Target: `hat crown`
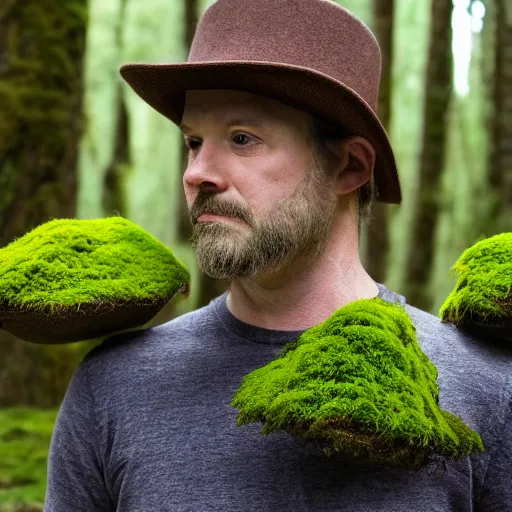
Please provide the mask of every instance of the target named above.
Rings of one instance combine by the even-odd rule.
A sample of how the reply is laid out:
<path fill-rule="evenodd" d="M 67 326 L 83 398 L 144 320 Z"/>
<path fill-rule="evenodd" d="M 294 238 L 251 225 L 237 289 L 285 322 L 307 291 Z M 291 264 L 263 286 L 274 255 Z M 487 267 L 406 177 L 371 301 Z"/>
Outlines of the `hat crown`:
<path fill-rule="evenodd" d="M 275 63 L 308 68 L 346 85 L 359 95 L 376 112 L 381 66 L 381 57 L 378 42 L 367 26 L 344 8 L 330 0 L 219 0 L 204 13 L 198 24 L 187 62 L 218 61 L 253 61 Z"/>

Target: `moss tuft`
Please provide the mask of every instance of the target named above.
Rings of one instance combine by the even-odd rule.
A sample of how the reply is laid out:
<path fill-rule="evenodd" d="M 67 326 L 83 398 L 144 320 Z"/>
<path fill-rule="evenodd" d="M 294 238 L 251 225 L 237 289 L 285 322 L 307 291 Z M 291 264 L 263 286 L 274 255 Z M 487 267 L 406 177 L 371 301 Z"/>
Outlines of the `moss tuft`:
<path fill-rule="evenodd" d="M 120 311 L 125 306 L 130 306 L 130 314 L 145 308 L 154 315 L 158 312 L 151 309 L 156 304 L 159 310 L 177 292 L 185 289 L 189 280 L 189 273 L 186 268 L 163 243 L 132 222 L 121 216 L 95 220 L 57 219 L 44 223 L 0 250 L 0 321 L 4 321 L 4 329 L 9 330 L 9 319 L 20 326 L 23 315 L 39 315 L 33 326 L 39 329 L 43 320 L 66 319 L 69 331 L 80 314 L 84 325 L 89 324 L 94 325 L 94 318 L 102 314 L 110 314 L 114 318 L 128 322 L 125 327 L 129 327 L 130 318 L 123 317 Z M 104 332 L 107 326 L 103 325 L 100 330 Z M 91 336 L 100 336 L 96 331 Z M 74 341 L 85 339 L 75 337 Z"/>
<path fill-rule="evenodd" d="M 458 326 L 462 326 L 474 323 L 489 322 L 512 317 L 512 233 L 503 233 L 478 242 L 464 252 L 451 270 L 457 274 L 457 284 L 442 306 L 439 314 L 444 322 L 450 322 Z"/>
<path fill-rule="evenodd" d="M 0 250 L 0 298 L 9 305 L 49 310 L 56 313 L 63 306 L 80 304 L 100 300 L 132 299 L 144 300 L 175 293 L 189 278 L 188 271 L 173 255 L 169 248 L 134 223 L 122 217 L 112 217 L 107 219 L 89 220 L 57 219 L 43 224 Z"/>
<path fill-rule="evenodd" d="M 404 309 L 398 304 L 392 304 L 378 299 L 356 301 L 340 309 L 324 322 L 304 332 L 298 341 L 286 347 L 279 358 L 245 376 L 231 404 L 239 410 L 237 425 L 258 422 L 263 423 L 262 434 L 268 434 L 281 430 L 319 444 L 326 453 L 347 452 L 364 457 L 378 464 L 416 468 L 421 467 L 434 457 L 457 458 L 484 448 L 478 434 L 467 427 L 458 418 L 439 408 L 437 369 L 420 348 L 415 335 L 415 327 Z"/>

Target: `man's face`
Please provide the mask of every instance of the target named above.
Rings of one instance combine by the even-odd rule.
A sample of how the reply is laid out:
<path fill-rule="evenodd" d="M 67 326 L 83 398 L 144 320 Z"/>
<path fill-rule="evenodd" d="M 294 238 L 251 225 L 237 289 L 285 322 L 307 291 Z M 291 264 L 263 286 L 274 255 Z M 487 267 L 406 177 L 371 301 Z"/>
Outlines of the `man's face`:
<path fill-rule="evenodd" d="M 311 153 L 310 132 L 310 118 L 307 114 L 273 100 L 242 91 L 214 90 L 188 91 L 182 123 L 182 131 L 189 149 L 188 163 L 183 178 L 184 188 L 193 229 L 192 242 L 196 249 L 198 265 L 209 276 L 222 279 L 231 279 L 277 273 L 291 264 L 308 264 L 320 254 L 328 238 L 335 216 L 337 198 L 324 171 L 315 162 Z"/>

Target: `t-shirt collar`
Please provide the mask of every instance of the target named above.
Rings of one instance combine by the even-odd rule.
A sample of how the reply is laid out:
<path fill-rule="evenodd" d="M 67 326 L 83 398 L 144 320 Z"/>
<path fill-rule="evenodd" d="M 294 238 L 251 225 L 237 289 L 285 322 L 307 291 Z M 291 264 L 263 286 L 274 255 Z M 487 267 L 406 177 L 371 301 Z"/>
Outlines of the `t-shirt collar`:
<path fill-rule="evenodd" d="M 282 345 L 295 340 L 306 330 L 277 330 L 269 329 L 249 324 L 240 320 L 233 315 L 227 306 L 227 302 L 228 290 L 221 295 L 212 300 L 211 305 L 215 314 L 227 330 L 240 337 L 253 342 L 271 345 Z M 378 297 L 389 302 L 399 302 L 403 305 L 406 301 L 404 297 L 388 289 L 380 283 L 376 283 L 379 290 Z"/>

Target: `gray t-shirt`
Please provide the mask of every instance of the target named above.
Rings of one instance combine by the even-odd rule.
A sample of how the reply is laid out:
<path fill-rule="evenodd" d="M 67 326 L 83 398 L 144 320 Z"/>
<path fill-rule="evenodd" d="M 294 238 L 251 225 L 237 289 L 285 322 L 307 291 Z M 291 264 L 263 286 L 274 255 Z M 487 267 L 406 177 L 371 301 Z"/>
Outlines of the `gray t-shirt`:
<path fill-rule="evenodd" d="M 433 463 L 418 472 L 376 467 L 340 454 L 327 458 L 312 445 L 284 433 L 261 436 L 261 425 L 235 426 L 236 412 L 229 404 L 244 375 L 276 358 L 284 344 L 297 338 L 303 331 L 275 331 L 242 323 L 229 312 L 225 292 L 205 307 L 151 329 L 114 336 L 89 352 L 77 369 L 64 396 L 53 434 L 49 456 L 45 512 L 116 511 L 120 512 L 213 511 L 263 512 L 338 511 L 441 512 L 512 511 L 512 354 L 487 342 L 465 336 L 450 325 L 441 324 L 436 317 L 406 305 L 407 311 L 415 323 L 422 348 L 439 370 L 440 406 L 463 419 L 466 424 L 480 433 L 487 449 L 483 454 L 444 463 Z M 404 302 L 404 298 L 379 285 L 381 299 Z"/>

